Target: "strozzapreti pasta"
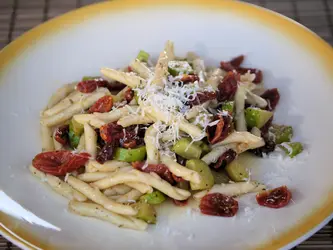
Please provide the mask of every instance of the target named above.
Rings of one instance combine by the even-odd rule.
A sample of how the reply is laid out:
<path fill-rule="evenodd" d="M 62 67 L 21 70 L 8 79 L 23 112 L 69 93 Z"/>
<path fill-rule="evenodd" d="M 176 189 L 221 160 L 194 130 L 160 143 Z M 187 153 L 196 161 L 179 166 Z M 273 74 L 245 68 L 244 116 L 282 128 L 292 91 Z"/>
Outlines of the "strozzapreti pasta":
<path fill-rule="evenodd" d="M 259 192 L 256 197 L 259 205 L 275 208 L 286 206 L 291 198 L 291 193 L 285 185 L 268 191 L 265 185 L 252 180 L 248 167 L 244 163 L 248 154 L 253 154 L 262 157 L 278 149 L 289 157 L 294 157 L 304 150 L 300 142 L 291 142 L 293 131 L 291 126 L 277 125 L 272 122 L 275 109 L 279 101 L 280 95 L 277 89 L 265 89 L 262 82 L 263 74 L 259 69 L 243 67 L 244 56 L 239 56 L 228 61 L 222 61 L 219 67 L 206 67 L 203 59 L 193 53 L 188 53 L 184 58 L 175 56 L 173 43 L 168 40 L 155 65 L 151 62 L 150 55 L 144 51 L 140 51 L 136 58 L 124 69 L 101 68 L 102 76 L 85 77 L 79 82 L 64 85 L 53 94 L 41 116 L 42 153 L 35 156 L 29 168 L 32 174 L 47 184 L 55 191 L 70 200 L 68 208 L 71 212 L 84 216 L 94 217 L 122 227 L 139 230 L 145 230 L 149 224 L 155 224 L 157 220 L 156 206 L 170 199 L 177 205 L 183 206 L 192 198 L 200 202 L 199 208 L 203 214 L 227 217 L 234 216 L 238 210 L 238 197 L 247 193 Z"/>

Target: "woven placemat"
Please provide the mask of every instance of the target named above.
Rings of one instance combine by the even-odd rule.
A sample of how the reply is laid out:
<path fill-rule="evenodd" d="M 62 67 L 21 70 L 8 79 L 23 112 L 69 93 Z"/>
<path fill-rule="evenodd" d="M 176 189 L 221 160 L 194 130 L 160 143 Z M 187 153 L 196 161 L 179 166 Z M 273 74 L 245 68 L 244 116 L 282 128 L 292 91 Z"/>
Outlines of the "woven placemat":
<path fill-rule="evenodd" d="M 26 31 L 43 22 L 49 19 L 79 7 L 101 1 L 95 0 L 0 0 L 0 49 Z M 297 21 L 308 27 L 333 46 L 333 0 L 246 0 L 246 2 L 252 3 L 276 11 Z M 329 249 L 333 250 L 333 221 L 332 221 L 308 240 L 299 245 L 294 249 L 309 249 L 313 250 L 322 249 Z M 0 250 L 17 250 L 20 249 L 0 236 Z"/>

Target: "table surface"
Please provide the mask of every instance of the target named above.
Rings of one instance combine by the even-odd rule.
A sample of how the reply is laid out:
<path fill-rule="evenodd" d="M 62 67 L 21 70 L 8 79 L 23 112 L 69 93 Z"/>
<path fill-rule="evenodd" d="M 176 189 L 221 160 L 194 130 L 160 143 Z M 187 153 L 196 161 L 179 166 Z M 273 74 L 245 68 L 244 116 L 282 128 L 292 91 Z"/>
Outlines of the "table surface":
<path fill-rule="evenodd" d="M 0 0 L 0 49 L 19 36 L 23 33 L 37 25 L 47 20 L 74 9 L 82 6 L 102 1 L 94 0 Z M 245 2 L 251 3 L 276 11 L 301 23 L 316 33 L 333 46 L 333 0 L 246 0 Z M 333 221 L 332 221 L 308 240 L 299 245 L 294 249 L 309 249 L 313 250 L 322 249 L 329 249 L 333 250 Z M 0 250 L 18 250 L 19 248 L 14 245 L 0 236 Z"/>

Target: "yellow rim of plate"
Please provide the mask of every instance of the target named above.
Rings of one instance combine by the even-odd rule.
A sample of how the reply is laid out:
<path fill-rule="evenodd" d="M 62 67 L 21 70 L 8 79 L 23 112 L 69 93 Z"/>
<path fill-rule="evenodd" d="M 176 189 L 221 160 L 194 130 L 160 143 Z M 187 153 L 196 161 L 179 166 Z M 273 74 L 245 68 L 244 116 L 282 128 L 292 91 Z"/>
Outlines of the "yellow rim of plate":
<path fill-rule="evenodd" d="M 227 12 L 242 16 L 270 27 L 296 42 L 320 61 L 321 63 L 320 67 L 324 68 L 329 76 L 333 76 L 333 48 L 311 31 L 290 19 L 268 10 L 248 4 L 235 1 L 219 0 L 116 0 L 87 6 L 58 17 L 36 27 L 18 38 L 0 52 L 0 75 L 14 62 L 16 58 L 26 50 L 36 41 L 65 27 L 70 28 L 87 20 L 104 13 L 115 13 L 121 11 L 142 8 L 155 8 L 161 6 L 186 6 L 197 7 L 217 12 Z M 272 240 L 256 247 L 258 249 L 279 249 L 295 241 L 313 229 L 333 213 L 333 191 L 331 191 L 325 200 L 318 209 L 307 216 L 301 222 Z M 49 249 L 54 247 L 43 242 L 35 236 L 32 236 L 27 230 L 14 228 L 9 227 L 14 219 L 0 212 L 0 221 L 4 226 L 0 226 L 0 233 L 19 243 L 29 249 L 33 249 L 31 246 L 22 240 L 23 239 L 39 248 L 45 248 Z M 13 231 L 11 232 L 6 227 Z"/>

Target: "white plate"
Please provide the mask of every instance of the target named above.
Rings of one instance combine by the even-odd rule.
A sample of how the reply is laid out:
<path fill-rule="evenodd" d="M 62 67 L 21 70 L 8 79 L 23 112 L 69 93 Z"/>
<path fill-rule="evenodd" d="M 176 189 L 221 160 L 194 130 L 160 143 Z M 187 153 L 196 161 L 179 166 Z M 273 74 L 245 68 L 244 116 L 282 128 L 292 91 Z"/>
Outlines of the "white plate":
<path fill-rule="evenodd" d="M 307 29 L 288 19 L 270 11 L 242 3 L 216 0 L 189 1 L 185 0 L 119 0 L 86 7 L 50 21 L 25 34 L 3 50 L 0 55 L 0 133 L 1 137 L 0 146 L 0 211 L 1 234 L 27 249 L 32 247 L 66 249 L 157 249 L 238 249 L 257 248 L 266 249 L 289 248 L 308 237 L 327 222 L 333 211 L 333 172 L 332 165 L 333 117 L 330 110 L 333 98 L 333 52 L 331 47 Z M 265 182 L 270 188 L 285 184 L 293 191 L 293 204 L 278 210 L 258 207 L 252 194 L 240 199 L 240 211 L 235 218 L 206 217 L 189 208 L 176 208 L 170 204 L 159 208 L 158 225 L 149 227 L 147 232 L 119 229 L 107 223 L 70 214 L 66 210 L 67 201 L 53 192 L 29 174 L 26 167 L 41 148 L 39 133 L 39 112 L 45 105 L 51 94 L 61 85 L 79 79 L 84 75 L 96 75 L 102 66 L 118 67 L 127 65 L 136 55 L 139 49 L 144 49 L 157 56 L 167 39 L 175 41 L 177 55 L 183 55 L 188 51 L 197 51 L 210 65 L 218 65 L 220 60 L 226 60 L 241 53 L 246 55 L 246 64 L 263 69 L 265 86 L 280 88 L 281 98 L 275 118 L 278 123 L 289 124 L 294 127 L 296 140 L 306 143 L 306 151 L 295 160 L 258 159 L 252 163 L 254 179 Z"/>

